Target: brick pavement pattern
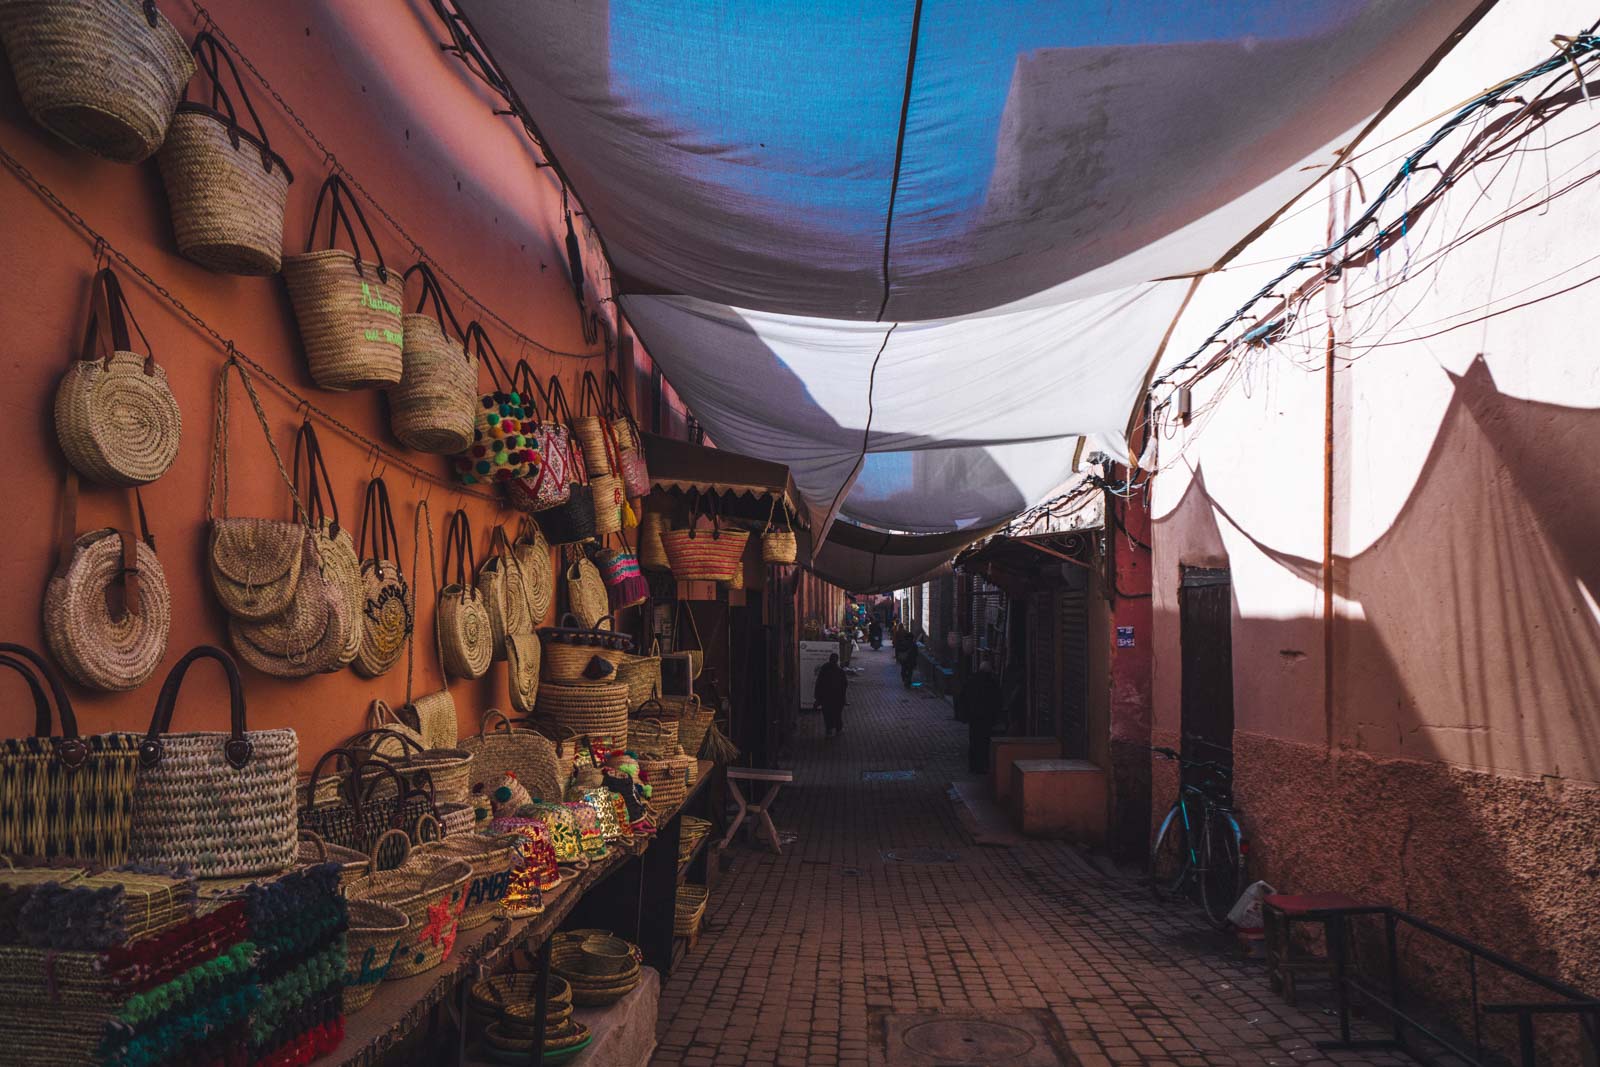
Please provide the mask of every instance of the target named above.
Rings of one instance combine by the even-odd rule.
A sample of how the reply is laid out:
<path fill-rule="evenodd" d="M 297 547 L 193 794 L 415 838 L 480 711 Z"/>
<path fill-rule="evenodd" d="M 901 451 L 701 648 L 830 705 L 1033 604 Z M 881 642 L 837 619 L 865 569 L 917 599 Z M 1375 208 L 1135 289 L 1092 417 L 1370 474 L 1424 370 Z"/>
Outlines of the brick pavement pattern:
<path fill-rule="evenodd" d="M 890 652 L 857 652 L 843 735 L 825 740 L 819 715 L 804 714 L 789 760 L 797 782 L 784 788 L 773 816 L 780 830 L 797 835 L 781 857 L 734 842 L 733 869 L 720 875 L 700 941 L 662 988 L 655 1065 L 822 1065 L 981 1064 L 1174 1065 L 1411 1064 L 1411 1059 L 1380 1053 L 1320 1052 L 1312 1042 L 1332 1035 L 1332 1019 L 1318 1009 L 1292 1010 L 1268 990 L 1262 965 L 1239 960 L 1192 912 L 1159 905 L 1136 881 L 1105 875 L 1068 844 L 1038 841 L 1007 848 L 975 847 L 963 832 L 948 792 L 950 783 L 969 780 L 965 764 L 966 727 L 952 719 L 948 702 L 902 688 Z M 996 1019 L 1022 1026 L 1040 1039 L 1021 1057 L 930 1055 L 899 1042 L 908 1016 Z M 915 770 L 912 778 L 866 780 L 864 772 Z M 921 862 L 889 859 L 891 851 Z"/>

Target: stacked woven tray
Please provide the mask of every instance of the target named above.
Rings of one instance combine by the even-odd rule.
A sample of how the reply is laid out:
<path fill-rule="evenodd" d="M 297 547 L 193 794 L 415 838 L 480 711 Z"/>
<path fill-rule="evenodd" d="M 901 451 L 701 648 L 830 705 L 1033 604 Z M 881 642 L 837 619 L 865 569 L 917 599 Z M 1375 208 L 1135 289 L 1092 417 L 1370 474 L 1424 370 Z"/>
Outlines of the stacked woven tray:
<path fill-rule="evenodd" d="M 680 867 L 689 862 L 695 850 L 703 839 L 710 834 L 713 824 L 708 820 L 685 814 L 681 818 L 679 857 Z"/>
<path fill-rule="evenodd" d="M 551 964 L 553 972 L 571 984 L 573 1004 L 580 1006 L 600 1006 L 615 1002 L 637 987 L 641 972 L 641 955 L 637 947 L 603 930 L 587 929 L 561 932 L 553 935 L 551 943 Z"/>
<path fill-rule="evenodd" d="M 519 1063 L 528 1063 L 536 1036 L 536 978 L 533 974 L 519 973 L 493 977 L 476 983 L 469 992 L 468 1029 L 480 1042 L 483 1054 L 490 1059 Z M 544 1044 L 542 1063 L 559 1062 L 586 1047 L 591 1039 L 589 1029 L 573 1017 L 573 990 L 565 979 L 552 974 L 547 995 Z"/>

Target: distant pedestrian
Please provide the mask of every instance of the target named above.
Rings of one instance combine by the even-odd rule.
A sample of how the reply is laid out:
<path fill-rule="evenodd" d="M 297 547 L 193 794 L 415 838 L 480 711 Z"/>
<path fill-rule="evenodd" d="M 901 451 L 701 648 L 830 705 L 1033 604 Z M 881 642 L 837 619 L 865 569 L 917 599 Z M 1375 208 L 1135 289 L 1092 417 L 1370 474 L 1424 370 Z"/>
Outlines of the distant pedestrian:
<path fill-rule="evenodd" d="M 874 651 L 881 649 L 883 638 L 883 627 L 881 622 L 875 617 L 870 624 L 868 633 L 870 645 Z"/>
<path fill-rule="evenodd" d="M 910 631 L 901 630 L 894 640 L 894 647 L 895 655 L 900 667 L 903 684 L 907 688 L 911 687 L 917 656 L 915 639 Z"/>
<path fill-rule="evenodd" d="M 842 717 L 847 695 L 848 677 L 840 665 L 838 654 L 830 654 L 829 661 L 817 670 L 814 692 L 815 702 L 822 712 L 826 735 L 830 737 L 843 730 Z"/>
<path fill-rule="evenodd" d="M 993 725 L 1000 710 L 1002 695 L 999 680 L 985 660 L 975 672 L 968 677 L 956 701 L 957 716 L 967 721 L 969 732 L 969 771 L 974 774 L 987 774 L 989 767 L 989 751 Z"/>

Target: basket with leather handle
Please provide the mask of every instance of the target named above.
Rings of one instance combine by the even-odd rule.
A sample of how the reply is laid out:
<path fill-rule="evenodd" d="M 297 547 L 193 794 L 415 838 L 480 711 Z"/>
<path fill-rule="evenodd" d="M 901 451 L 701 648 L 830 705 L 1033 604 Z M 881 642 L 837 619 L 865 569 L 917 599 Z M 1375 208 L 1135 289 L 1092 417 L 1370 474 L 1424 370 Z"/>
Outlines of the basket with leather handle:
<path fill-rule="evenodd" d="M 449 675 L 444 662 L 437 626 L 439 585 L 430 512 L 427 499 L 418 501 L 414 522 L 414 540 L 413 577 L 419 577 L 420 551 L 425 538 L 429 550 L 430 578 L 436 599 L 433 647 L 437 656 L 441 689 L 421 696 L 413 697 L 416 630 L 415 625 L 407 642 L 406 702 L 396 713 L 397 717 L 417 732 L 427 747 L 455 747 L 458 725 L 454 700 L 448 688 Z"/>
<path fill-rule="evenodd" d="M 83 858 L 114 866 L 126 861 L 129 850 L 139 734 L 116 732 L 80 736 L 71 700 L 58 674 L 44 657 L 20 644 L 0 643 L 0 664 L 18 673 L 28 684 L 34 715 L 33 736 L 0 739 L 0 854 Z M 52 736 L 52 702 L 61 726 L 60 736 Z M 18 700 L 8 706 L 22 707 Z"/>
<path fill-rule="evenodd" d="M 527 582 L 518 558 L 506 536 L 504 526 L 496 525 L 491 532 L 489 555 L 477 571 L 476 586 L 488 615 L 495 659 L 505 659 L 507 652 L 506 643 L 509 636 L 519 634 L 533 634 L 535 626 L 527 593 Z"/>
<path fill-rule="evenodd" d="M 302 572 L 309 520 L 282 460 L 250 378 L 235 358 L 230 357 L 222 367 L 217 392 L 216 417 L 206 509 L 209 528 L 208 563 L 212 586 L 223 607 L 233 617 L 252 620 L 269 620 L 289 610 Z M 233 517 L 229 515 L 229 479 L 228 384 L 231 372 L 238 374 L 283 483 L 294 501 L 296 521 Z"/>
<path fill-rule="evenodd" d="M 171 598 L 141 500 L 133 491 L 141 537 L 129 530 L 101 529 L 77 536 L 78 478 L 69 466 L 63 491 L 60 522 L 61 538 L 55 569 L 47 585 L 43 611 L 46 642 L 54 658 L 75 681 L 90 688 L 116 692 L 135 689 L 152 677 L 165 655 L 170 631 Z"/>
<path fill-rule="evenodd" d="M 507 502 L 523 512 L 537 513 L 567 502 L 571 491 L 571 444 L 568 428 L 556 421 L 549 395 L 526 360 L 519 360 L 513 372 L 513 384 L 524 402 L 524 416 L 521 426 L 524 439 L 532 453 L 522 474 L 504 481 Z"/>
<path fill-rule="evenodd" d="M 568 428 L 567 477 L 569 492 L 566 500 L 539 512 L 539 524 L 552 544 L 577 543 L 593 539 L 596 535 L 595 501 L 585 465 L 570 432 L 571 417 L 559 379 L 552 375 L 548 388 L 553 418 L 560 426 Z"/>
<path fill-rule="evenodd" d="M 282 269 L 312 378 L 319 387 L 336 391 L 393 386 L 402 379 L 402 316 L 404 297 L 402 279 L 391 274 L 359 204 L 337 172 L 329 176 L 320 188 L 303 253 L 283 257 Z M 325 201 L 331 205 L 326 247 L 316 250 L 316 230 Z M 360 224 L 376 263 L 362 259 L 363 248 L 349 219 L 351 210 Z M 340 223 L 353 251 L 335 247 Z"/>
<path fill-rule="evenodd" d="M 716 495 L 699 496 L 692 493 L 689 526 L 683 529 L 670 529 L 662 532 L 662 540 L 674 578 L 679 580 L 730 581 L 741 562 L 749 536 L 747 531 L 722 527 Z"/>
<path fill-rule="evenodd" d="M 601 619 L 611 615 L 606 583 L 595 564 L 577 546 L 569 546 L 565 550 L 570 558 L 564 573 L 570 614 L 576 619 L 579 626 L 592 628 Z"/>
<path fill-rule="evenodd" d="M 472 439 L 464 450 L 452 457 L 452 475 L 459 483 L 502 485 L 523 475 L 537 456 L 524 429 L 532 400 L 523 392 L 519 392 L 513 377 L 480 322 L 470 322 L 463 336 L 463 345 L 488 371 L 493 388 L 491 392 L 477 394 Z"/>
<path fill-rule="evenodd" d="M 190 50 L 212 86 L 210 104 L 181 101 L 157 157 L 167 195 L 178 249 L 186 258 L 218 273 L 243 275 L 276 274 L 281 266 L 287 193 L 293 178 L 282 156 L 275 152 L 231 57 L 208 30 L 196 34 Z M 253 132 L 242 127 L 235 105 L 235 95 L 253 123 Z M 232 91 L 222 83 L 223 65 L 231 76 Z"/>
<path fill-rule="evenodd" d="M 606 383 L 606 405 L 609 415 L 609 424 L 618 452 L 618 474 L 622 481 L 626 496 L 640 498 L 648 495 L 651 489 L 651 482 L 644 450 L 643 438 L 621 382 L 615 371 L 608 371 Z"/>
<path fill-rule="evenodd" d="M 654 642 L 650 654 L 626 654 L 616 663 L 616 676 L 618 681 L 627 686 L 630 709 L 636 709 L 659 694 L 661 687 L 661 659 L 659 642 Z"/>
<path fill-rule="evenodd" d="M 133 799 L 132 858 L 140 863 L 191 867 L 199 876 L 216 878 L 280 873 L 294 863 L 297 852 L 296 804 L 297 738 L 293 729 L 248 730 L 242 680 L 231 656 L 219 648 L 201 645 L 187 653 L 172 667 L 159 695 L 148 732 L 139 747 L 139 764 Z M 223 666 L 229 690 L 230 731 L 171 732 L 177 697 L 191 665 L 205 657 Z"/>
<path fill-rule="evenodd" d="M 435 622 L 441 651 L 447 671 L 458 678 L 475 679 L 485 675 L 493 659 L 494 649 L 493 633 L 488 609 L 480 591 L 473 581 L 476 565 L 469 520 L 465 510 L 458 508 L 451 516 L 444 548 L 446 585 L 439 590 Z M 450 580 L 452 549 L 455 565 L 454 579 Z"/>
<path fill-rule="evenodd" d="M 350 899 L 375 901 L 396 908 L 405 915 L 409 923 L 395 950 L 385 979 L 392 980 L 422 973 L 442 963 L 452 953 L 458 933 L 458 917 L 465 905 L 467 888 L 473 877 L 472 865 L 446 855 L 407 857 L 388 871 L 380 866 L 381 844 L 375 844 L 369 874 L 353 879 L 345 892 Z"/>
<path fill-rule="evenodd" d="M 513 775 L 534 796 L 555 796 L 560 794 L 562 785 L 556 746 L 550 739 L 535 730 L 511 723 L 502 712 L 491 709 L 485 715 L 479 733 L 462 739 L 458 747 L 474 755 L 471 771 L 472 786 L 492 786 L 507 774 Z"/>
<path fill-rule="evenodd" d="M 627 748 L 633 751 L 655 753 L 665 757 L 679 752 L 679 725 L 677 721 L 660 719 L 658 715 L 661 706 L 658 701 L 650 700 L 638 708 L 628 725 Z"/>
<path fill-rule="evenodd" d="M 138 163 L 156 152 L 164 141 L 180 96 L 196 69 L 182 38 L 152 0 L 37 0 L 33 2 L 0 4 L 0 33 L 24 106 L 35 120 L 70 144 L 119 163 Z"/>
<path fill-rule="evenodd" d="M 434 274 L 425 262 L 419 261 L 403 274 L 402 285 L 414 274 L 421 276 L 421 292 L 414 312 L 403 314 L 402 376 L 388 394 L 391 432 L 407 447 L 433 455 L 457 455 L 473 445 L 478 395 L 477 365 L 459 339 L 463 333 Z M 434 304 L 434 315 L 422 313 L 430 296 Z"/>
<path fill-rule="evenodd" d="M 436 810 L 431 777 L 422 769 L 407 776 L 383 756 L 346 747 L 336 747 L 324 753 L 313 767 L 310 782 L 313 796 L 323 791 L 319 787 L 325 775 L 332 774 L 340 783 L 331 800 L 320 800 L 297 810 L 298 831 L 316 834 L 329 843 L 367 853 L 388 830 L 399 830 L 413 840 L 418 837 L 425 818 L 434 817 Z"/>
<path fill-rule="evenodd" d="M 350 530 L 341 523 L 337 501 L 322 449 L 313 424 L 306 418 L 297 434 L 294 459 L 294 483 L 298 494 L 302 453 L 305 461 L 307 491 L 305 497 L 324 577 L 340 595 L 338 624 L 346 636 L 334 670 L 350 664 L 357 656 L 361 645 L 365 592 L 360 560 Z"/>
<path fill-rule="evenodd" d="M 373 678 L 387 673 L 399 660 L 414 625 L 412 594 L 400 562 L 400 548 L 386 485 L 380 476 L 368 482 L 358 543 L 363 600 L 360 621 L 360 646 L 353 664 L 355 671 L 364 677 Z"/>
<path fill-rule="evenodd" d="M 59 382 L 53 405 L 57 438 L 70 464 L 84 477 L 101 484 L 129 487 L 147 484 L 163 475 L 176 459 L 182 431 L 182 416 L 164 370 L 151 355 L 134 352 L 127 324 L 132 321 L 147 354 L 151 348 L 133 316 L 116 275 L 107 267 L 95 273 L 91 294 L 91 312 L 81 350 Z"/>
<path fill-rule="evenodd" d="M 385 759 L 407 780 L 419 779 L 424 775 L 431 782 L 435 801 L 437 805 L 466 803 L 470 797 L 474 754 L 462 748 L 427 748 L 407 733 L 386 727 L 362 731 L 348 739 L 342 747 L 358 752 L 365 751 Z"/>

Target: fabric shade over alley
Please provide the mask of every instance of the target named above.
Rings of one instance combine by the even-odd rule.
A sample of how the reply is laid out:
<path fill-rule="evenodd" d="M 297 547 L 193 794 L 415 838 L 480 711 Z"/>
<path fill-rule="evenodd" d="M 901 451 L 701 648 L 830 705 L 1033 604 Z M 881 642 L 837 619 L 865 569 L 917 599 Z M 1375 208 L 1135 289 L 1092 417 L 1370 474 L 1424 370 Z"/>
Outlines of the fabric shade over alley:
<path fill-rule="evenodd" d="M 903 532 L 983 531 L 1051 494 L 1089 451 L 1125 459 L 1127 426 L 1159 347 L 1196 273 L 1206 271 L 1309 184 L 1481 6 L 1479 0 L 1282 2 L 956 3 L 949 0 L 816 0 L 733 6 L 711 0 L 460 0 L 459 7 L 535 123 L 606 240 L 619 300 L 649 351 L 720 447 L 786 463 L 820 536 L 835 517 Z"/>

